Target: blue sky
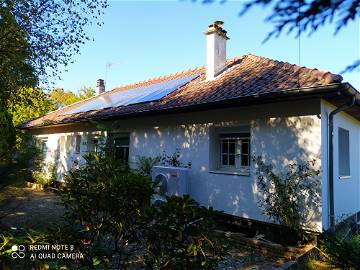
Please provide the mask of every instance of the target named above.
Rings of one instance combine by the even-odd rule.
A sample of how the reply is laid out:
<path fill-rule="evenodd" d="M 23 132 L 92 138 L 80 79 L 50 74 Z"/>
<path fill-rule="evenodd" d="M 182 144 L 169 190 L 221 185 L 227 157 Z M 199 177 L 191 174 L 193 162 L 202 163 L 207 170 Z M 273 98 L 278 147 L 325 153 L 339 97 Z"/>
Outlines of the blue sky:
<path fill-rule="evenodd" d="M 81 54 L 74 57 L 75 63 L 68 66 L 68 71 L 61 74 L 62 80 L 54 80 L 55 86 L 76 91 L 83 85 L 94 86 L 98 78 L 103 78 L 107 80 L 106 88 L 111 89 L 118 86 L 196 67 L 205 65 L 205 37 L 203 33 L 206 29 L 208 24 L 216 20 L 221 20 L 225 22 L 223 28 L 227 30 L 230 38 L 228 42 L 228 57 L 239 56 L 248 52 L 262 56 L 292 63 L 299 64 L 299 41 L 292 35 L 283 35 L 276 39 L 272 39 L 262 45 L 262 41 L 273 28 L 272 24 L 263 22 L 270 10 L 259 7 L 241 17 L 237 16 L 241 6 L 241 1 L 229 1 L 225 3 L 202 4 L 201 1 L 172 1 L 109 1 L 110 5 L 103 16 L 104 26 L 93 26 L 89 28 L 89 35 L 95 38 L 94 42 L 89 42 L 81 48 Z M 300 40 L 300 65 L 338 73 L 360 56 L 360 25 L 359 20 L 348 26 L 334 37 L 334 26 L 328 26 L 321 29 L 310 37 L 303 35 Z M 344 79 L 360 90 L 360 70 L 342 75 Z M 106 69 L 106 64 L 111 64 L 111 68 Z"/>

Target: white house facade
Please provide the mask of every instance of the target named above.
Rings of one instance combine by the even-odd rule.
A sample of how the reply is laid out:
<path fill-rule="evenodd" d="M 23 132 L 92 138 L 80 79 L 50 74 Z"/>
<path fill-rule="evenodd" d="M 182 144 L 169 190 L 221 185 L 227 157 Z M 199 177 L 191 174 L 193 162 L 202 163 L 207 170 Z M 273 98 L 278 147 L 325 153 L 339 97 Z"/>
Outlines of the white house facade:
<path fill-rule="evenodd" d="M 239 217 L 263 221 L 269 221 L 258 206 L 259 199 L 262 195 L 257 185 L 256 170 L 252 157 L 260 156 L 280 172 L 291 162 L 316 161 L 315 166 L 322 173 L 312 180 L 317 183 L 319 199 L 309 198 L 308 205 L 312 212 L 310 219 L 311 228 L 319 231 L 331 228 L 333 222 L 360 212 L 360 159 L 360 104 L 357 91 L 351 85 L 341 82 L 340 76 L 252 55 L 247 55 L 231 60 L 226 60 L 226 45 L 227 35 L 218 21 L 209 26 L 207 34 L 207 64 L 205 68 L 201 68 L 174 75 L 162 77 L 109 91 L 103 91 L 96 97 L 64 108 L 40 118 L 32 120 L 18 127 L 28 130 L 43 141 L 47 161 L 56 164 L 59 181 L 72 166 L 84 163 L 82 156 L 89 151 L 94 151 L 102 138 L 113 140 L 117 155 L 129 162 L 130 167 L 136 168 L 138 156 L 156 156 L 164 152 L 171 154 L 179 149 L 181 162 L 191 165 L 189 172 L 189 195 L 200 203 Z M 175 87 L 157 99 L 152 98 L 136 103 L 121 103 L 121 98 L 131 91 L 148 91 L 148 86 L 165 87 L 164 81 Z M 344 108 L 333 116 L 333 146 L 332 155 L 333 159 L 329 164 L 329 116 L 336 108 Z M 333 169 L 333 177 L 329 180 L 329 166 Z M 179 83 L 179 77 L 185 79 Z M 108 104 L 101 107 L 101 102 Z"/>

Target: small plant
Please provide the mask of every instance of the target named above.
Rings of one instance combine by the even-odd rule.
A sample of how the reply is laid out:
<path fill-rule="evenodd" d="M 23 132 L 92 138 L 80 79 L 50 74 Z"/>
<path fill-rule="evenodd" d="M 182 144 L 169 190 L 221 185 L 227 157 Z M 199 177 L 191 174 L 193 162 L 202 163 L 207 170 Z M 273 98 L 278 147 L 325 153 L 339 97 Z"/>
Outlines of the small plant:
<path fill-rule="evenodd" d="M 147 268 L 152 269 L 214 269 L 218 264 L 227 254 L 227 248 L 222 237 L 214 234 L 214 223 L 213 221 L 214 211 L 200 206 L 188 196 L 180 197 L 172 196 L 167 198 L 165 202 L 158 202 L 148 209 L 144 225 L 145 253 L 144 260 Z"/>
<path fill-rule="evenodd" d="M 327 255 L 327 260 L 332 264 L 343 269 L 360 269 L 360 235 L 353 236 L 349 238 L 342 239 L 335 235 L 329 236 L 322 242 L 322 248 L 328 256 Z"/>
<path fill-rule="evenodd" d="M 320 171 L 313 169 L 315 161 L 306 162 L 302 164 L 290 163 L 286 172 L 277 174 L 274 170 L 272 166 L 264 163 L 260 156 L 254 159 L 257 166 L 256 175 L 257 173 L 257 183 L 261 193 L 263 196 L 259 201 L 259 206 L 264 210 L 262 211 L 274 221 L 291 228 L 291 229 L 298 230 L 302 228 L 308 221 L 309 214 L 308 199 L 311 198 L 312 202 L 317 203 L 319 197 L 318 190 L 318 184 L 315 178 L 319 175 Z"/>
<path fill-rule="evenodd" d="M 143 156 L 139 156 L 137 157 L 138 161 L 138 169 L 139 173 L 146 176 L 150 176 L 151 174 L 152 167 L 157 165 L 160 163 L 161 159 L 161 157 L 160 156 L 152 157 Z"/>
<path fill-rule="evenodd" d="M 50 186 L 56 181 L 57 177 L 57 168 L 53 163 L 49 162 L 42 162 L 42 164 L 39 169 L 35 171 L 32 173 L 32 177 L 35 181 L 38 184 L 44 187 Z"/>
<path fill-rule="evenodd" d="M 171 155 L 167 155 L 165 151 L 164 150 L 161 156 L 161 161 L 160 163 L 165 166 L 180 167 L 187 168 L 191 168 L 191 162 L 187 162 L 189 163 L 186 165 L 180 160 L 181 155 L 179 149 L 175 149 L 177 150 Z"/>
<path fill-rule="evenodd" d="M 346 220 L 348 221 L 343 221 L 338 224 L 335 233 L 327 233 L 324 238 L 320 243 L 320 247 L 325 255 L 323 259 L 329 263 L 333 265 L 342 269 L 360 269 L 360 234 L 357 234 L 357 224 L 350 220 Z"/>

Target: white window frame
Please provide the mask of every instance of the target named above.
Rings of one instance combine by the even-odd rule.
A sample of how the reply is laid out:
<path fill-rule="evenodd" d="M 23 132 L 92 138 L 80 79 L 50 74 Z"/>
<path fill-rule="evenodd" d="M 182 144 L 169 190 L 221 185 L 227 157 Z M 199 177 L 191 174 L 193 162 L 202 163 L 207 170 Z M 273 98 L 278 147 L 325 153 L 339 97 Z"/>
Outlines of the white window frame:
<path fill-rule="evenodd" d="M 39 140 L 39 144 L 40 150 L 42 154 L 42 156 L 43 154 L 45 158 L 46 156 L 48 151 L 48 147 L 47 145 L 48 141 L 48 137 L 40 137 Z"/>
<path fill-rule="evenodd" d="M 130 137 L 129 135 L 119 134 L 114 133 L 112 139 L 112 144 L 115 149 L 118 148 L 127 148 L 128 155 L 127 160 L 123 160 L 126 162 L 129 162 L 130 143 Z M 128 140 L 128 143 L 126 144 L 117 144 L 116 141 L 118 139 L 124 139 Z"/>
<path fill-rule="evenodd" d="M 80 135 L 75 135 L 75 152 L 76 154 L 80 154 L 81 150 L 81 148 L 82 136 Z"/>
<path fill-rule="evenodd" d="M 245 173 L 249 173 L 250 167 L 250 142 L 251 142 L 250 138 L 250 134 L 247 136 L 234 136 L 230 133 L 228 137 L 226 133 L 222 133 L 224 134 L 220 134 L 219 142 L 220 146 L 219 170 L 224 171 L 229 171 Z M 224 153 L 223 148 L 223 141 L 224 141 L 228 140 L 235 140 L 235 151 L 234 155 L 235 163 L 234 165 L 229 165 L 223 164 L 223 157 Z M 247 154 L 243 154 L 242 151 L 242 146 L 245 141 L 247 141 L 248 147 L 248 152 Z M 241 165 L 242 157 L 244 155 L 248 155 L 247 160 L 248 164 L 247 166 L 243 166 Z M 228 150 L 228 152 L 228 162 L 230 155 Z"/>

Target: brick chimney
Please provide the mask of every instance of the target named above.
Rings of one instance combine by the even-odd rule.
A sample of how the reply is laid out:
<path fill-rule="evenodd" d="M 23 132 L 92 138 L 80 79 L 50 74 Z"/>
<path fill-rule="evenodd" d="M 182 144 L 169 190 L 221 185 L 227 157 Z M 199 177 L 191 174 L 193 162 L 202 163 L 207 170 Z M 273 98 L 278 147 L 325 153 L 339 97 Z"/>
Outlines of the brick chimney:
<path fill-rule="evenodd" d="M 97 93 L 100 94 L 105 92 L 105 84 L 103 79 L 98 79 L 96 85 Z"/>
<path fill-rule="evenodd" d="M 206 36 L 206 80 L 211 80 L 215 78 L 218 74 L 222 72 L 225 67 L 226 61 L 226 42 L 229 38 L 227 36 L 227 32 L 220 26 L 224 23 L 221 21 L 216 21 L 208 26 L 208 30 L 204 33 Z"/>

